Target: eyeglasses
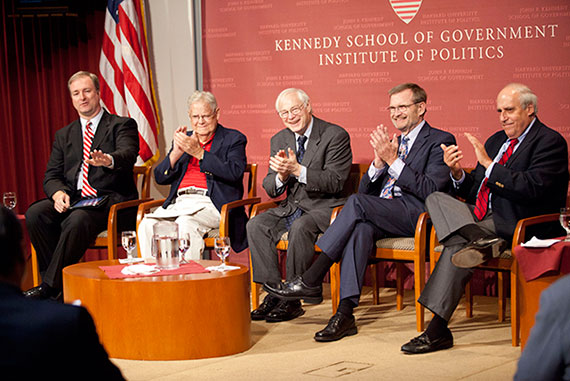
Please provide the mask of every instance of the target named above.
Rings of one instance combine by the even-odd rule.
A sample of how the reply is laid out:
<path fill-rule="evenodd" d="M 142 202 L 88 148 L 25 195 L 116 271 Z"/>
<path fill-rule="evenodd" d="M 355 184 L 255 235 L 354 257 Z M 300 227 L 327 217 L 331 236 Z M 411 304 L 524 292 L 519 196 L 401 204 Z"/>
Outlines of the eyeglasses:
<path fill-rule="evenodd" d="M 299 115 L 305 106 L 305 104 L 300 104 L 302 105 L 292 107 L 291 109 L 287 111 L 288 110 L 279 111 L 278 114 L 282 119 L 286 119 L 289 117 L 289 113 L 290 114 L 294 116 Z"/>
<path fill-rule="evenodd" d="M 411 104 L 406 105 L 392 106 L 386 108 L 386 110 L 390 112 L 390 114 L 392 114 L 396 113 L 396 110 L 402 113 L 406 112 L 410 106 L 420 103 L 424 102 L 422 101 L 418 101 Z"/>
<path fill-rule="evenodd" d="M 190 116 L 191 120 L 196 122 L 202 120 L 200 119 L 204 119 L 204 121 L 209 122 L 216 116 L 216 115 L 215 111 L 214 113 L 206 115 L 192 115 Z"/>

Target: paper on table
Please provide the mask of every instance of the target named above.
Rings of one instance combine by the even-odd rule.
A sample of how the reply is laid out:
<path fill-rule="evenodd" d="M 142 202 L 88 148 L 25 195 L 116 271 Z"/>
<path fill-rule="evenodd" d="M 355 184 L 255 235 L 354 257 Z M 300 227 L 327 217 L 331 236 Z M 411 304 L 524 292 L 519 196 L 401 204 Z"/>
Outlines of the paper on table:
<path fill-rule="evenodd" d="M 219 271 L 224 272 L 222 271 L 236 270 L 241 268 L 238 266 L 223 265 L 219 265 L 217 266 L 210 266 L 206 268 L 206 270 L 211 271 Z"/>
<path fill-rule="evenodd" d="M 140 258 L 136 257 L 129 260 L 129 258 L 123 258 L 119 259 L 119 263 L 121 264 L 134 263 L 140 262 L 144 262 L 144 258 Z"/>
<path fill-rule="evenodd" d="M 537 237 L 533 236 L 530 240 L 526 242 L 521 244 L 521 246 L 531 248 L 546 248 L 551 246 L 556 243 L 562 241 L 559 239 L 538 239 Z"/>
<path fill-rule="evenodd" d="M 120 272 L 126 275 L 147 275 L 159 272 L 160 270 L 155 265 L 151 265 L 137 264 L 139 265 L 125 266 Z"/>

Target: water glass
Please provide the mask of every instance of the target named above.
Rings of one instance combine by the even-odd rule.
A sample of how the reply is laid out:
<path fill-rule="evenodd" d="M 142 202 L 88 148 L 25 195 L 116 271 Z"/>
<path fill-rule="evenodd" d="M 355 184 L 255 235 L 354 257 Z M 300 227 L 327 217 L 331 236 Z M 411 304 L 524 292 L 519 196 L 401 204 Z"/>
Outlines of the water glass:
<path fill-rule="evenodd" d="M 121 240 L 123 248 L 126 250 L 127 254 L 128 257 L 126 262 L 130 265 L 134 263 L 134 259 L 132 254 L 134 249 L 136 248 L 136 232 L 134 231 L 123 231 L 121 235 Z"/>
<path fill-rule="evenodd" d="M 188 232 L 181 232 L 179 236 L 179 242 L 180 260 L 180 264 L 183 264 L 188 263 L 185 258 L 185 254 L 188 249 L 189 249 L 190 245 L 190 236 Z"/>
<path fill-rule="evenodd" d="M 226 266 L 225 261 L 230 252 L 231 248 L 230 243 L 230 237 L 216 237 L 214 240 L 214 247 L 216 254 L 220 259 L 222 263 L 217 267 L 221 270 L 224 270 Z"/>
<path fill-rule="evenodd" d="M 570 242 L 570 208 L 561 208 L 560 213 L 559 219 L 560 223 L 566 232 L 567 233 L 566 237 L 563 241 Z"/>
<path fill-rule="evenodd" d="M 3 193 L 3 203 L 6 208 L 10 209 L 14 209 L 16 205 L 17 201 L 16 194 L 15 192 L 7 192 Z"/>

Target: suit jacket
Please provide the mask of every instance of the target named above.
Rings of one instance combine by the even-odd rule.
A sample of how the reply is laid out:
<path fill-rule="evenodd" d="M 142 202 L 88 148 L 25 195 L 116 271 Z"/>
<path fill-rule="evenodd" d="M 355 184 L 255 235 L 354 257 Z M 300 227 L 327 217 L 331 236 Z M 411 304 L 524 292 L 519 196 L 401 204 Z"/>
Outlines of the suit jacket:
<path fill-rule="evenodd" d="M 428 195 L 436 191 L 448 191 L 450 182 L 449 167 L 443 162 L 443 151 L 439 145 L 443 144 L 447 145 L 456 144 L 454 135 L 432 127 L 426 121 L 404 161 L 406 165 L 395 184 L 400 188 L 402 193 L 401 200 L 405 203 L 411 223 L 414 227 L 419 216 L 425 209 L 425 200 Z M 389 177 L 387 169 L 377 181 L 371 182 L 368 172 L 362 177 L 358 192 L 379 196 Z M 393 211 L 399 213 L 403 211 Z"/>
<path fill-rule="evenodd" d="M 4 379 L 32 379 L 37 378 L 64 379 L 117 380 L 123 380 L 120 370 L 109 360 L 106 351 L 100 343 L 92 318 L 85 308 L 51 302 L 26 299 L 18 288 L 5 283 L 0 283 L 0 370 Z"/>
<path fill-rule="evenodd" d="M 137 198 L 138 194 L 133 175 L 133 169 L 138 153 L 139 145 L 137 125 L 134 119 L 116 116 L 104 111 L 93 140 L 91 150 L 100 150 L 113 156 L 114 164 L 113 170 L 102 166 L 98 167 L 90 166 L 88 174 L 89 183 L 98 191 L 98 195 L 109 195 L 110 201 L 108 205 Z M 83 140 L 80 122 L 77 120 L 56 132 L 51 155 L 47 165 L 43 186 L 47 197 L 51 198 L 56 191 L 63 190 L 71 196 L 72 200 L 81 197 L 77 189 L 78 176 L 80 175 L 83 156 Z"/>
<path fill-rule="evenodd" d="M 560 134 L 541 123 L 537 118 L 523 141 L 504 165 L 495 164 L 487 183 L 491 193 L 492 214 L 497 234 L 506 239 L 511 240 L 518 220 L 533 216 L 550 213 L 558 213 L 561 207 L 565 206 L 568 184 L 568 150 L 566 141 Z M 471 174 L 467 174 L 464 181 L 456 192 L 460 196 L 465 198 L 468 203 L 475 204 L 478 189 L 485 176 L 485 168 L 479 164 Z M 506 134 L 501 130 L 490 137 L 484 145 L 489 157 L 494 158 L 507 138 Z"/>
<path fill-rule="evenodd" d="M 329 226 L 332 209 L 344 203 L 348 195 L 344 191 L 344 185 L 349 175 L 352 159 L 349 134 L 341 127 L 324 121 L 313 116 L 313 126 L 301 164 L 307 168 L 307 184 L 299 183 L 294 176 L 290 176 L 283 188 L 278 191 L 275 182 L 276 172 L 269 168 L 267 176 L 263 179 L 263 186 L 270 197 L 276 197 L 286 191 L 287 197 L 281 203 L 279 207 L 267 211 L 284 217 L 290 215 L 298 208 L 302 209 L 305 213 L 310 213 L 317 223 L 320 230 L 324 231 Z M 290 148 L 296 153 L 297 145 L 294 133 L 286 127 L 271 138 L 271 156 L 275 155 L 279 150 L 286 150 Z"/>
<path fill-rule="evenodd" d="M 570 318 L 570 275 L 566 275 L 547 288 L 540 296 L 540 308 L 538 312 L 528 340 L 518 363 L 518 368 L 514 378 L 516 381 L 525 380 L 570 380 Z"/>
<path fill-rule="evenodd" d="M 243 177 L 247 162 L 245 149 L 247 142 L 247 137 L 237 130 L 226 128 L 218 124 L 209 153 L 204 151 L 204 156 L 200 163 L 200 171 L 205 173 L 208 190 L 207 194 L 211 199 L 216 208 L 220 211 L 223 205 L 229 202 L 242 199 L 244 191 L 243 186 Z M 162 185 L 171 184 L 169 195 L 163 205 L 164 209 L 173 202 L 177 196 L 177 191 L 187 170 L 191 155 L 184 153 L 176 163 L 174 168 L 170 168 L 170 162 L 169 155 L 173 148 L 154 171 L 156 182 Z M 238 252 L 244 250 L 247 246 L 247 240 L 245 228 L 248 219 L 243 207 L 230 210 L 230 238 L 234 251 Z M 186 134 L 190 135 L 194 132 L 190 131 Z"/>

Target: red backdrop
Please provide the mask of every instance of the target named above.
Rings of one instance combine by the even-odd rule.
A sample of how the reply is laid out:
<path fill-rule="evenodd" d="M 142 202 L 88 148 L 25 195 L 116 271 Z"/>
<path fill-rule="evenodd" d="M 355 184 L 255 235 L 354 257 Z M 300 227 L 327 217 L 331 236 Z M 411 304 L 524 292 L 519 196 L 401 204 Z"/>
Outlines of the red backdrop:
<path fill-rule="evenodd" d="M 500 89 L 509 82 L 521 82 L 531 87 L 539 96 L 539 118 L 568 137 L 570 133 L 570 5 L 567 0 L 530 1 L 524 0 L 498 2 L 489 0 L 474 2 L 437 0 L 423 1 L 413 19 L 407 23 L 398 17 L 389 0 L 373 1 L 341 0 L 202 0 L 204 87 L 216 95 L 221 106 L 221 123 L 247 133 L 249 140 L 247 160 L 261 164 L 261 177 L 266 174 L 270 137 L 283 127 L 274 109 L 275 98 L 286 86 L 305 89 L 311 98 L 315 115 L 343 126 L 350 133 L 355 162 L 369 162 L 372 156 L 367 136 L 373 127 L 381 123 L 393 126 L 385 109 L 388 103 L 387 90 L 401 82 L 416 82 L 426 89 L 428 96 L 427 119 L 432 125 L 453 132 L 466 153 L 465 166 L 475 166 L 475 156 L 462 133 L 469 132 L 484 140 L 499 128 L 495 99 Z"/>

